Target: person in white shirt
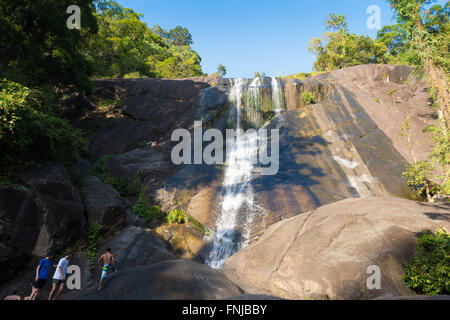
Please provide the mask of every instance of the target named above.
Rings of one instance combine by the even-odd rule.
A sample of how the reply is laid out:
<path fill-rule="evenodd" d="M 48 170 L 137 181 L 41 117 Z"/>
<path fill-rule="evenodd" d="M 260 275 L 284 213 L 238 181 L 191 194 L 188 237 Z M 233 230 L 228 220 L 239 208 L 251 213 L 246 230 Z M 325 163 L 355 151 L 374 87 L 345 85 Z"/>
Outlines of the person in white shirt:
<path fill-rule="evenodd" d="M 60 259 L 53 277 L 53 282 L 52 289 L 49 296 L 48 300 L 56 300 L 63 290 L 66 279 L 66 273 L 70 262 L 69 259 L 73 256 L 72 252 L 68 252 L 64 258 Z M 54 294 L 58 286 L 59 285 L 58 291 L 57 291 L 55 295 Z"/>

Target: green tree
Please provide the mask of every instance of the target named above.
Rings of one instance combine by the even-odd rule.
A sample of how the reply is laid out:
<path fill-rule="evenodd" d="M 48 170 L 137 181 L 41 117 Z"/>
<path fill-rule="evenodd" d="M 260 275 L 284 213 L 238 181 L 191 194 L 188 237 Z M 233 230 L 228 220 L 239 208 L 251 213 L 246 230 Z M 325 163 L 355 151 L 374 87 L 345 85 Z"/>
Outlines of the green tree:
<path fill-rule="evenodd" d="M 172 45 L 179 46 L 189 46 L 193 44 L 192 37 L 192 36 L 187 28 L 184 28 L 180 26 L 178 26 L 173 29 L 170 30 L 167 34 L 167 38 L 170 42 Z"/>
<path fill-rule="evenodd" d="M 227 73 L 226 67 L 224 65 L 220 64 L 218 67 L 217 72 L 220 76 L 224 77 Z"/>
<path fill-rule="evenodd" d="M 321 39 L 317 38 L 312 38 L 309 45 L 308 50 L 314 54 L 317 59 L 314 64 L 314 71 L 324 71 L 328 72 L 334 70 L 361 64 L 380 63 L 384 63 L 388 61 L 387 48 L 383 43 L 377 42 L 366 36 L 358 36 L 354 34 L 350 34 L 341 32 L 325 32 Z"/>
<path fill-rule="evenodd" d="M 70 30 L 65 26 L 69 16 L 66 12 L 68 7 L 74 3 L 70 0 L 61 0 L 57 1 L 49 0 L 0 0 L 0 76 L 32 87 L 44 84 L 63 86 L 69 84 L 73 84 L 85 89 L 89 89 L 91 68 L 83 54 L 84 47 L 87 38 L 97 31 L 97 27 L 94 12 L 93 0 L 79 0 L 76 4 L 81 8 L 82 26 L 81 30 Z"/>
<path fill-rule="evenodd" d="M 130 9 L 122 7 L 113 1 L 103 4 L 102 9 L 97 15 L 99 30 L 98 34 L 90 39 L 89 48 L 86 53 L 94 68 L 94 75 L 98 77 L 112 77 L 121 78 L 128 74 L 137 74 L 148 77 L 153 77 L 157 74 L 152 70 L 152 66 L 148 62 L 148 57 L 154 55 L 163 55 L 166 45 L 161 37 L 152 32 L 145 23 L 140 20 L 142 15 Z"/>
<path fill-rule="evenodd" d="M 416 51 L 420 59 L 421 65 L 431 85 L 435 91 L 435 97 L 439 105 L 437 109 L 442 133 L 448 135 L 448 119 L 449 91 L 448 86 L 450 67 L 450 47 L 448 35 L 449 35 L 449 17 L 450 5 L 448 2 L 444 8 L 438 5 L 426 11 L 425 6 L 436 2 L 436 0 L 419 0 L 415 1 L 403 0 L 388 0 L 395 12 L 399 23 L 402 24 L 407 31 L 411 40 L 411 44 L 410 49 Z"/>
<path fill-rule="evenodd" d="M 155 71 L 156 71 L 158 75 L 164 78 L 182 78 L 198 76 L 202 76 L 204 75 L 201 68 L 201 59 L 198 53 L 194 51 L 188 46 L 172 46 L 167 50 L 168 56 L 167 58 L 161 61 L 157 62 Z"/>
<path fill-rule="evenodd" d="M 345 16 L 331 13 L 326 22 L 326 30 L 331 32 L 325 32 L 321 38 L 312 38 L 309 44 L 308 50 L 317 58 L 314 64 L 314 70 L 320 72 L 324 71 L 327 72 L 346 67 L 363 64 L 378 63 L 386 63 L 388 60 L 388 49 L 384 43 L 375 41 L 366 36 L 360 36 L 348 33 L 348 26 Z"/>
<path fill-rule="evenodd" d="M 344 15 L 334 14 L 335 13 L 330 13 L 330 14 L 327 18 L 326 25 L 326 29 L 327 31 L 344 33 L 348 33 L 348 24 Z"/>
<path fill-rule="evenodd" d="M 98 35 L 91 38 L 86 54 L 94 67 L 96 77 L 114 77 L 119 78 L 132 76 L 173 78 L 203 75 L 200 64 L 201 60 L 197 52 L 191 49 L 192 38 L 187 29 L 178 27 L 168 32 L 159 26 L 149 27 L 142 21 L 142 15 L 128 8 L 124 8 L 114 1 L 104 1 L 98 7 L 97 17 L 99 26 Z"/>
<path fill-rule="evenodd" d="M 159 36 L 164 39 L 166 39 L 168 38 L 168 34 L 167 30 L 158 25 L 155 25 L 152 29 L 153 32 Z"/>
<path fill-rule="evenodd" d="M 62 119 L 58 116 L 59 108 L 52 94 L 46 94 L 37 90 L 28 88 L 16 83 L 7 81 L 0 81 L 0 175 L 5 176 L 16 170 L 21 170 L 42 161 L 57 160 L 63 163 L 69 163 L 75 160 L 84 147 L 85 141 L 81 132 L 71 127 L 67 121 Z"/>
<path fill-rule="evenodd" d="M 399 24 L 395 24 L 397 25 L 387 26 L 383 27 L 380 31 L 378 31 L 377 37 L 377 41 L 381 42 L 385 44 L 387 48 L 389 53 L 393 56 L 397 56 L 402 53 L 406 51 L 408 47 L 408 35 L 406 30 Z"/>
<path fill-rule="evenodd" d="M 443 183 L 443 191 L 448 193 L 450 182 L 450 169 L 449 156 L 441 156 L 443 152 L 447 152 L 450 148 L 449 119 L 449 86 L 450 58 L 449 23 L 450 3 L 448 2 L 444 7 L 436 5 L 427 10 L 427 7 L 437 2 L 436 0 L 419 0 L 415 1 L 403 0 L 388 0 L 396 14 L 397 21 L 407 33 L 407 37 L 409 41 L 408 50 L 412 52 L 417 56 L 416 67 L 424 74 L 429 86 L 429 92 L 434 102 L 433 107 L 437 113 L 439 121 L 439 126 L 432 129 L 433 137 L 436 144 L 430 155 L 430 160 L 439 162 L 444 172 Z"/>

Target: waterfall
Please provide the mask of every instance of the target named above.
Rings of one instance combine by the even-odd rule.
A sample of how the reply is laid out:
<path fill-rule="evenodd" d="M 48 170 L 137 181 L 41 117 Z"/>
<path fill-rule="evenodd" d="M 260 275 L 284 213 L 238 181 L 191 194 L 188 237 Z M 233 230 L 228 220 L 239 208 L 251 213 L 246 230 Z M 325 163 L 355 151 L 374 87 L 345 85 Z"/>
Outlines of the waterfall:
<path fill-rule="evenodd" d="M 255 160 L 258 156 L 259 136 L 255 129 L 244 135 L 242 122 L 243 108 L 245 108 L 246 125 L 255 125 L 248 119 L 252 112 L 260 111 L 262 79 L 257 77 L 249 85 L 246 79 L 238 79 L 230 80 L 229 98 L 235 106 L 237 119 L 236 124 L 236 138 L 231 141 L 227 141 L 227 150 L 229 145 L 232 149 L 227 151 L 226 164 L 222 191 L 220 199 L 220 213 L 216 221 L 217 230 L 213 236 L 212 250 L 205 263 L 213 268 L 221 268 L 226 260 L 232 255 L 250 243 L 253 223 L 256 217 L 260 214 L 264 217 L 264 210 L 256 204 L 252 181 L 255 176 Z M 276 79 L 272 84 L 273 108 L 282 110 L 282 101 L 280 97 L 281 87 Z"/>
<path fill-rule="evenodd" d="M 284 102 L 284 95 L 283 88 L 281 82 L 281 80 L 274 77 L 271 79 L 272 91 L 272 98 L 273 104 L 275 109 L 274 110 L 276 114 L 278 114 L 282 111 L 283 111 L 285 103 Z"/>

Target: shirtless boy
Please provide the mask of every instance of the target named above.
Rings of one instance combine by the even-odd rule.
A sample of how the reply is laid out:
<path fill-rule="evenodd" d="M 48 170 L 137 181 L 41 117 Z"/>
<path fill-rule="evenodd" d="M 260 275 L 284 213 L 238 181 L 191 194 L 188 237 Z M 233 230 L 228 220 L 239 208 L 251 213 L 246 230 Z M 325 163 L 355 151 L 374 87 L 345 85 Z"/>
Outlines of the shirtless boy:
<path fill-rule="evenodd" d="M 108 274 L 111 269 L 115 272 L 115 269 L 114 264 L 119 262 L 117 261 L 112 253 L 110 248 L 107 248 L 105 253 L 98 259 L 98 266 L 101 271 L 102 269 L 102 272 L 99 284 L 98 291 L 102 291 L 103 281 L 107 279 Z M 103 259 L 103 267 L 101 266 L 101 262 Z"/>

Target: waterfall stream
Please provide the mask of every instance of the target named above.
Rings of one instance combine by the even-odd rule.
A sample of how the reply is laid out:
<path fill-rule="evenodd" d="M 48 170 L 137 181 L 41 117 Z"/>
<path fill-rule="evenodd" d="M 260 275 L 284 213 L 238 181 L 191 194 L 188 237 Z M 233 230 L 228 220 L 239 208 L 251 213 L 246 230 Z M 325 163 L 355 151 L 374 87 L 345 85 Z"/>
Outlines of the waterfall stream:
<path fill-rule="evenodd" d="M 262 78 L 257 77 L 251 81 L 244 79 L 230 79 L 229 99 L 236 107 L 236 138 L 231 141 L 227 141 L 227 146 L 231 145 L 231 150 L 227 150 L 226 164 L 222 191 L 220 199 L 220 212 L 216 222 L 217 229 L 213 237 L 212 249 L 206 263 L 213 268 L 221 268 L 226 260 L 232 255 L 244 247 L 248 246 L 251 239 L 253 222 L 258 215 L 265 215 L 264 209 L 256 204 L 254 191 L 252 185 L 252 180 L 255 176 L 255 160 L 258 156 L 259 136 L 256 130 L 244 135 L 242 122 L 243 107 L 248 124 L 253 122 L 248 119 L 248 114 L 261 110 L 261 89 L 268 86 L 262 86 Z M 284 100 L 281 82 L 273 77 L 271 86 L 272 100 L 272 108 L 277 114 L 283 110 Z"/>

